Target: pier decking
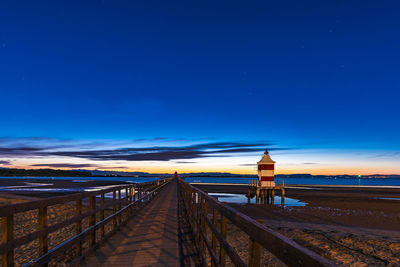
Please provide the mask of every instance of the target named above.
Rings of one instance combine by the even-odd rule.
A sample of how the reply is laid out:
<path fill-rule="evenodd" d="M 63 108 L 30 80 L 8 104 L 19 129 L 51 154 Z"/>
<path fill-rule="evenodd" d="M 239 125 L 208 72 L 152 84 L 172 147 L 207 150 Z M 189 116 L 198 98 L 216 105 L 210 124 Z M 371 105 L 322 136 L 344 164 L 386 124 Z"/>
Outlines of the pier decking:
<path fill-rule="evenodd" d="M 180 240 L 179 236 L 178 206 L 177 181 L 173 181 L 151 202 L 143 209 L 125 226 L 116 234 L 110 238 L 98 249 L 86 259 L 82 266 L 150 266 L 181 266 L 182 258 L 180 254 Z M 185 261 L 185 267 L 191 262 Z"/>

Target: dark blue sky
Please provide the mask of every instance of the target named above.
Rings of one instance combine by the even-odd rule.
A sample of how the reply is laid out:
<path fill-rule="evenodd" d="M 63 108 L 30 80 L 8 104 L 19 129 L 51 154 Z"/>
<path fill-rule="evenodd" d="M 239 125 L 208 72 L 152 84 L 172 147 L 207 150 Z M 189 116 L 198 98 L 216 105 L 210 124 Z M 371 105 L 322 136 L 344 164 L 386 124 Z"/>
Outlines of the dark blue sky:
<path fill-rule="evenodd" d="M 349 151 L 366 151 L 372 158 L 375 153 L 397 153 L 400 149 L 399 133 L 400 61 L 400 3 L 395 1 L 19 1 L 2 1 L 0 5 L 0 82 L 1 98 L 0 107 L 1 121 L 0 136 L 9 138 L 38 137 L 84 140 L 128 140 L 157 138 L 217 141 L 222 142 L 249 142 L 270 141 L 285 148 L 319 150 L 313 155 L 328 154 L 334 149 L 345 155 Z M 390 160 L 399 163 L 399 157 Z"/>

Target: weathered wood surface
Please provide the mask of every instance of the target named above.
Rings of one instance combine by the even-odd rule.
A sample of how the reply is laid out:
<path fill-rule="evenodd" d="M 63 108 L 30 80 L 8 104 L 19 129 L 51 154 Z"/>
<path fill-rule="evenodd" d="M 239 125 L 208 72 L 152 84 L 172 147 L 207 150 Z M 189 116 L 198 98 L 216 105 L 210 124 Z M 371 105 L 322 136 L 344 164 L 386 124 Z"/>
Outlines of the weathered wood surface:
<path fill-rule="evenodd" d="M 177 181 L 172 181 L 162 192 L 132 219 L 120 231 L 105 242 L 102 246 L 87 257 L 81 265 L 87 266 L 177 266 L 188 265 L 191 261 L 182 258 L 179 250 L 183 248 L 179 237 L 181 234 L 179 229 L 178 216 L 178 208 Z"/>

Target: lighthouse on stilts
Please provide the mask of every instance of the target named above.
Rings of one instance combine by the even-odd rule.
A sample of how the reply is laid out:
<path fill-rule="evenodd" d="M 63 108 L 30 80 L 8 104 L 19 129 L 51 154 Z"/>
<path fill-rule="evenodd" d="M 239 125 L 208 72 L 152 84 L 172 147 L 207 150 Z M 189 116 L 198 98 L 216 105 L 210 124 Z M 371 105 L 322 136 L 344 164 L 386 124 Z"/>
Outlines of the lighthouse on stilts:
<path fill-rule="evenodd" d="M 257 163 L 258 169 L 258 184 L 262 187 L 273 187 L 275 186 L 274 175 L 274 169 L 275 161 L 273 161 L 269 155 L 268 150 L 265 150 L 264 154 L 261 160 Z"/>
<path fill-rule="evenodd" d="M 282 180 L 282 185 L 276 185 L 275 182 L 274 172 L 275 166 L 275 161 L 272 160 L 267 150 L 265 150 L 264 154 L 261 160 L 257 163 L 258 171 L 258 178 L 256 182 L 252 181 L 249 181 L 249 192 L 255 189 L 256 193 L 256 203 L 259 204 L 261 199 L 261 204 L 265 204 L 274 203 L 275 194 L 275 190 L 281 190 L 282 204 L 283 206 L 284 202 L 284 196 L 285 194 L 284 183 Z"/>

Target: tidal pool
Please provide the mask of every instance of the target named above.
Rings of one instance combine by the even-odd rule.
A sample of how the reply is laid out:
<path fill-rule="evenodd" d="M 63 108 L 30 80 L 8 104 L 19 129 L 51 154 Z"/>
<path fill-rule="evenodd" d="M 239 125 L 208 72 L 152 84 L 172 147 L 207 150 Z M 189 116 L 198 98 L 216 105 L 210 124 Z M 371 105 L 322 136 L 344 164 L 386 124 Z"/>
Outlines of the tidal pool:
<path fill-rule="evenodd" d="M 222 202 L 233 203 L 248 203 L 248 199 L 246 195 L 244 194 L 222 193 L 209 193 L 208 195 L 218 199 L 218 200 Z M 305 206 L 308 204 L 306 203 L 301 201 L 293 198 L 285 197 L 284 200 L 284 206 Z M 274 205 L 281 205 L 281 196 L 275 196 L 274 199 Z M 256 204 L 256 198 L 254 195 L 250 200 L 251 205 L 252 204 Z"/>

